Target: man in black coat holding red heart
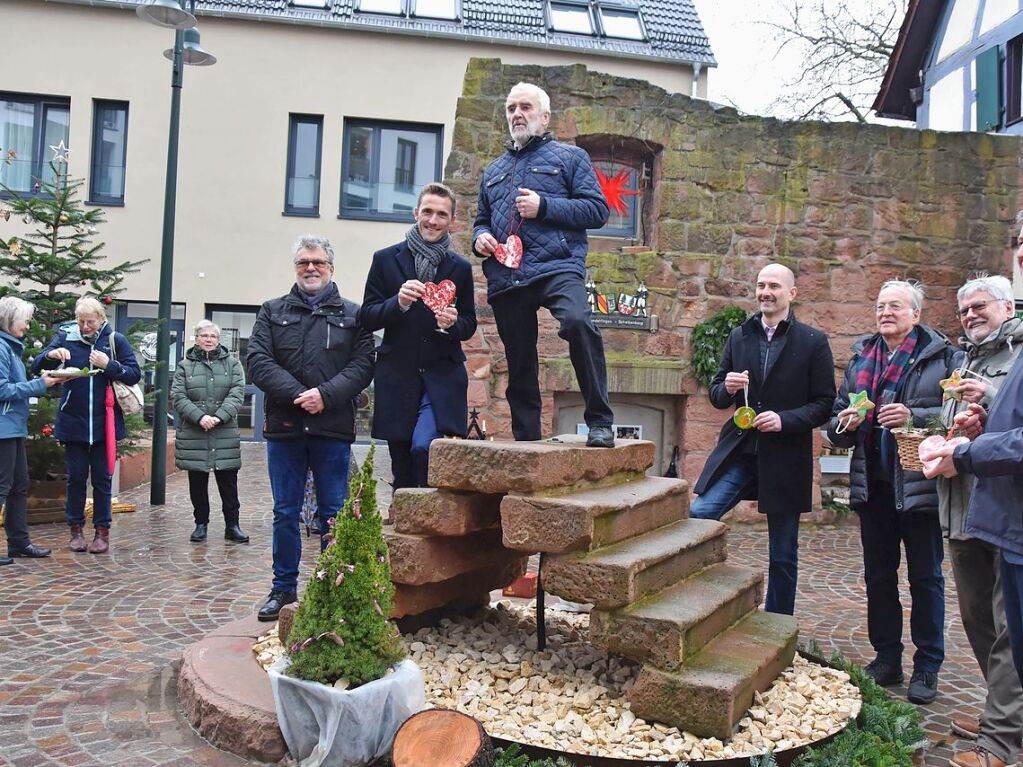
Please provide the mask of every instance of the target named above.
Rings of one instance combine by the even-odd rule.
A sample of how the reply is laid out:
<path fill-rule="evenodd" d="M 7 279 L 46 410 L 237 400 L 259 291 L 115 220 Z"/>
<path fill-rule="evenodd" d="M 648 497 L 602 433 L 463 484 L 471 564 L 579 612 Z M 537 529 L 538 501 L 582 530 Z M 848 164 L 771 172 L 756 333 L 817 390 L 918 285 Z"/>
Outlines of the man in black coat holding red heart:
<path fill-rule="evenodd" d="M 361 325 L 368 331 L 384 330 L 383 342 L 376 348 L 375 397 L 372 437 L 388 441 L 395 488 L 427 486 L 429 446 L 434 439 L 443 436 L 466 437 L 468 417 L 467 398 L 468 381 L 461 343 L 472 337 L 477 327 L 471 265 L 449 249 L 449 230 L 455 214 L 455 194 L 441 183 L 430 183 L 422 188 L 414 213 L 415 223 L 402 242 L 376 252 L 367 279 L 360 317 Z"/>

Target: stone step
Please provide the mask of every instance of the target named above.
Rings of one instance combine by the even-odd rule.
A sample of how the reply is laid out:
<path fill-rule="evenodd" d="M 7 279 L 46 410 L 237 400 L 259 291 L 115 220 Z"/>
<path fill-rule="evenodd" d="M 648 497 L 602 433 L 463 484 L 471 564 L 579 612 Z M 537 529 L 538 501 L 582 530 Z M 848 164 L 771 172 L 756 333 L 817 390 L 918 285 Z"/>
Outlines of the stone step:
<path fill-rule="evenodd" d="M 550 489 L 569 489 L 599 483 L 612 484 L 639 476 L 653 465 L 654 447 L 653 442 L 638 440 L 618 440 L 614 448 L 585 448 L 585 437 L 574 435 L 562 435 L 543 441 L 529 442 L 438 439 L 431 444 L 428 483 L 433 487 L 483 493 L 514 493 L 527 495 Z"/>
<path fill-rule="evenodd" d="M 591 552 L 549 556 L 544 560 L 543 581 L 545 590 L 572 601 L 592 603 L 603 609 L 624 607 L 647 595 L 665 588 L 710 565 L 724 560 L 727 525 L 713 520 L 685 519 Z M 506 527 L 505 536 L 510 535 Z"/>
<path fill-rule="evenodd" d="M 690 657 L 730 626 L 757 608 L 760 601 L 763 576 L 759 571 L 722 563 L 715 564 L 684 580 L 624 608 L 612 610 L 593 609 L 590 615 L 590 639 L 597 644 L 627 657 L 654 665 L 669 671 L 676 671 Z"/>
<path fill-rule="evenodd" d="M 442 490 L 434 488 L 404 488 L 394 492 L 389 512 L 396 533 L 425 535 L 458 536 L 485 529 L 497 527 L 501 524 L 501 495 L 489 495 Z"/>
<path fill-rule="evenodd" d="M 392 580 L 395 584 L 419 585 L 444 581 L 461 574 L 523 557 L 522 553 L 504 548 L 501 543 L 501 533 L 500 529 L 486 530 L 458 537 L 444 536 L 420 536 L 403 534 L 390 531 L 389 526 L 385 526 L 384 538 L 388 546 Z"/>
<path fill-rule="evenodd" d="M 642 718 L 676 726 L 700 737 L 714 737 L 724 740 L 732 735 L 735 725 L 753 703 L 754 691 L 764 691 L 793 660 L 798 636 L 798 624 L 792 616 L 754 612 L 715 639 L 689 660 L 681 671 L 672 673 L 645 664 L 628 695 L 632 712 Z"/>
<path fill-rule="evenodd" d="M 558 496 L 535 496 L 505 495 L 500 506 L 505 546 L 522 551 L 556 553 L 596 549 L 633 537 L 687 517 L 689 506 L 688 484 L 682 480 L 657 477 L 644 477 L 618 485 L 588 490 Z"/>
<path fill-rule="evenodd" d="M 395 584 L 395 593 L 391 618 L 400 618 L 412 615 L 418 615 L 444 606 L 468 595 L 474 596 L 481 595 L 488 596 L 483 602 L 489 601 L 489 592 L 507 586 L 525 573 L 528 559 L 527 555 L 503 561 L 438 582 L 419 585 Z"/>

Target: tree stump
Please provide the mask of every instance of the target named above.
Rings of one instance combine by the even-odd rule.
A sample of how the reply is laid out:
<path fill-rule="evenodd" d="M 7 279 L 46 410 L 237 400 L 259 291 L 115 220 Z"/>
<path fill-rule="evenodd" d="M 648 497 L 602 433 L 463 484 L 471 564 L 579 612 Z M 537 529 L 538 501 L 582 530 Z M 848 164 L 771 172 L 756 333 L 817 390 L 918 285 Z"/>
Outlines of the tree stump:
<path fill-rule="evenodd" d="M 492 743 L 481 724 L 473 718 L 457 711 L 445 709 L 428 709 L 412 716 L 400 727 L 395 737 L 392 754 L 393 767 L 421 767 L 426 764 L 432 767 L 492 767 L 494 760 Z"/>

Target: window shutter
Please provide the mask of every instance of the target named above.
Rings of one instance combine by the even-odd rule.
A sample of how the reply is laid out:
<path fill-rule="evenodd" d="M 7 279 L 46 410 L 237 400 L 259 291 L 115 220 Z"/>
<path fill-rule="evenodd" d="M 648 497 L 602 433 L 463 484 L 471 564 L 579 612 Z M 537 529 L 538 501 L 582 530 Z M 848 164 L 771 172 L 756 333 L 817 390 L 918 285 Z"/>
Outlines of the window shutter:
<path fill-rule="evenodd" d="M 997 129 L 1001 124 L 1002 99 L 1001 72 L 1001 62 L 999 48 L 995 46 L 979 54 L 976 59 L 976 74 L 977 78 L 976 91 L 977 129 L 981 131 L 988 131 Z"/>

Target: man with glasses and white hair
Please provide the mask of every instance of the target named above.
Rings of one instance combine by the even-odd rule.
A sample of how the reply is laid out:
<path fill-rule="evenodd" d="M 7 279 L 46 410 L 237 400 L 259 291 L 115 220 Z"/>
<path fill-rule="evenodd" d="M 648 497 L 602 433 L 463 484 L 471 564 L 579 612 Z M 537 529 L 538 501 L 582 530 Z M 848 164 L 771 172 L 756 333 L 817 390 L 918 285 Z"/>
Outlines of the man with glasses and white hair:
<path fill-rule="evenodd" d="M 1003 767 L 1014 760 L 1023 739 L 1023 687 L 1014 671 L 1001 589 L 999 548 L 966 532 L 967 511 L 976 478 L 971 474 L 960 474 L 950 478 L 938 477 L 939 519 L 947 537 L 963 627 L 989 688 L 980 720 L 959 712 L 951 716 L 951 729 L 962 737 L 977 739 L 977 746 L 952 758 L 952 764 L 961 767 Z M 1012 283 L 1003 276 L 983 276 L 964 283 L 957 293 L 957 311 L 964 333 L 959 343 L 966 352 L 961 384 L 950 389 L 942 411 L 943 422 L 950 428 L 955 417 L 975 402 L 987 410 L 1023 347 L 1023 320 L 1015 318 Z"/>
<path fill-rule="evenodd" d="M 355 438 L 355 398 L 369 385 L 373 374 L 373 336 L 357 323 L 358 304 L 343 298 L 333 280 L 335 254 L 328 239 L 306 234 L 296 241 L 292 255 L 297 279 L 289 294 L 265 302 L 258 313 L 248 344 L 249 377 L 265 394 L 264 432 L 267 442 L 267 463 L 274 505 L 273 538 L 273 579 L 271 591 L 257 618 L 263 621 L 276 620 L 282 606 L 296 601 L 301 548 L 300 519 L 307 471 L 311 469 L 315 483 L 321 532 L 329 531 L 328 521 L 338 513 L 347 494 L 350 447 Z"/>

